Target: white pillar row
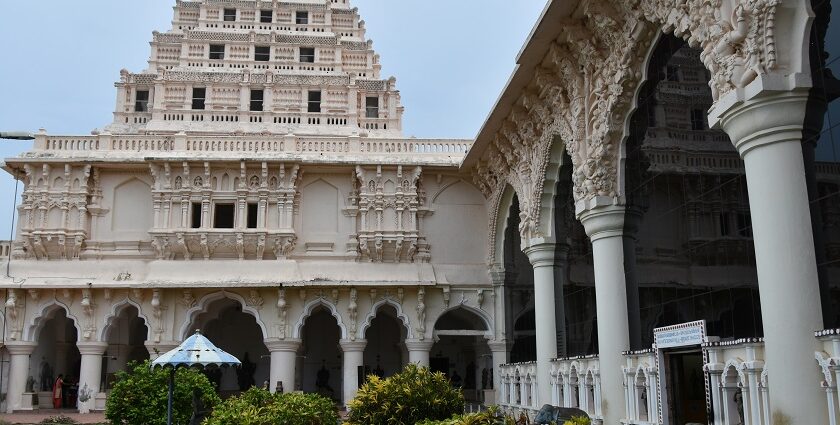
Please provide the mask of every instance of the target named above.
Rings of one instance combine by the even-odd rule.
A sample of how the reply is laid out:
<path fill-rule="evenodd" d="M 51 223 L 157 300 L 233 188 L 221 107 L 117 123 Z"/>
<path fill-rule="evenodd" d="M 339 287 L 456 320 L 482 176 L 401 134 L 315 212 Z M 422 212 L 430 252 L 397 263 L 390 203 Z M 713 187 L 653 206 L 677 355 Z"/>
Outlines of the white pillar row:
<path fill-rule="evenodd" d="M 583 211 L 578 215 L 592 244 L 595 285 L 596 291 L 596 311 L 597 317 L 602 404 L 604 424 L 619 424 L 623 416 L 624 385 L 622 367 L 625 362 L 622 352 L 630 350 L 627 293 L 626 288 L 624 258 L 624 237 L 623 233 L 625 212 L 624 206 L 605 206 Z"/>
<path fill-rule="evenodd" d="M 537 394 L 532 395 L 536 400 L 536 405 L 540 406 L 551 403 L 550 362 L 557 357 L 557 337 L 555 313 L 555 285 L 554 276 L 555 244 L 546 242 L 540 239 L 532 239 L 524 252 L 533 266 L 534 278 L 534 303 L 536 328 L 537 386 Z"/>
<path fill-rule="evenodd" d="M 738 104 L 720 115 L 720 124 L 728 134 L 745 163 L 765 340 L 765 362 L 770 373 L 769 386 L 770 407 L 773 420 L 799 424 L 827 423 L 825 399 L 820 393 L 818 368 L 814 367 L 814 354 L 819 348 L 813 333 L 823 327 L 815 251 L 801 142 L 808 97 L 808 90 L 777 93 L 760 97 Z"/>
<path fill-rule="evenodd" d="M 423 367 L 430 367 L 430 352 L 434 343 L 434 341 L 406 340 L 405 345 L 409 355 L 409 363 L 413 363 Z"/>
<path fill-rule="evenodd" d="M 27 379 L 29 375 L 30 360 L 30 356 L 37 346 L 36 342 L 14 342 L 10 341 L 6 343 L 6 347 L 10 354 L 9 380 L 6 401 L 6 412 L 10 413 L 21 408 L 22 394 L 25 392 Z"/>
<path fill-rule="evenodd" d="M 365 340 L 343 340 L 339 342 L 343 351 L 343 402 L 345 406 L 354 398 L 358 389 L 358 381 L 359 377 L 358 368 L 363 365 L 363 356 L 367 341 Z"/>
<path fill-rule="evenodd" d="M 285 393 L 295 391 L 296 362 L 297 356 L 297 352 L 301 345 L 301 340 L 297 339 L 286 339 L 282 340 L 274 338 L 263 340 L 270 353 L 270 361 L 269 384 L 271 392 L 277 392 L 281 390 Z M 283 386 L 278 389 L 279 384 Z"/>
<path fill-rule="evenodd" d="M 154 343 L 146 342 L 145 344 L 146 348 L 149 353 L 150 357 L 150 361 L 153 361 L 162 355 L 176 348 L 180 344 L 172 343 Z"/>
<path fill-rule="evenodd" d="M 79 396 L 86 392 L 89 397 L 87 401 L 83 402 L 80 399 L 77 404 L 80 413 L 88 413 L 94 408 L 96 397 L 100 390 L 103 355 L 108 347 L 108 343 L 95 341 L 96 342 L 78 342 L 77 347 L 81 355 L 79 390 Z"/>

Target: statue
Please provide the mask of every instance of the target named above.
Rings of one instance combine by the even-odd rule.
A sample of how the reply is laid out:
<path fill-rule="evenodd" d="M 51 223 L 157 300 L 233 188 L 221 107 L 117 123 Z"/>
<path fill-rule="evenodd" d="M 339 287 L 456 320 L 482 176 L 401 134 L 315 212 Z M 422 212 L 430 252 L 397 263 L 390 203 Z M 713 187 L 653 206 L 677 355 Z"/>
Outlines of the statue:
<path fill-rule="evenodd" d="M 284 393 L 283 381 L 278 381 L 276 382 L 275 393 L 281 394 Z"/>
<path fill-rule="evenodd" d="M 239 388 L 240 390 L 244 391 L 255 385 L 255 381 L 253 376 L 257 365 L 249 360 L 249 354 L 246 352 L 242 361 L 239 369 L 237 369 L 237 377 Z"/>
<path fill-rule="evenodd" d="M 35 386 L 36 382 L 33 376 L 29 375 L 27 379 L 25 388 L 27 393 L 31 393 L 35 392 Z"/>
<path fill-rule="evenodd" d="M 52 369 L 46 359 L 42 357 L 42 361 L 40 367 L 40 373 L 39 377 L 40 385 L 40 391 L 50 391 L 53 378 L 53 374 Z"/>
<path fill-rule="evenodd" d="M 211 411 L 205 407 L 202 398 L 202 391 L 198 388 L 194 388 L 192 396 L 192 405 L 193 411 L 190 420 L 189 425 L 200 425 Z"/>
<path fill-rule="evenodd" d="M 737 410 L 740 422 L 738 423 L 743 425 L 744 421 L 744 407 L 742 389 L 739 387 L 735 392 L 733 396 L 733 400 L 736 405 Z"/>
<path fill-rule="evenodd" d="M 330 373 L 326 367 L 324 359 L 322 363 L 322 368 L 317 372 L 316 379 L 316 386 L 318 393 L 323 394 L 331 394 L 335 391 L 329 386 Z"/>

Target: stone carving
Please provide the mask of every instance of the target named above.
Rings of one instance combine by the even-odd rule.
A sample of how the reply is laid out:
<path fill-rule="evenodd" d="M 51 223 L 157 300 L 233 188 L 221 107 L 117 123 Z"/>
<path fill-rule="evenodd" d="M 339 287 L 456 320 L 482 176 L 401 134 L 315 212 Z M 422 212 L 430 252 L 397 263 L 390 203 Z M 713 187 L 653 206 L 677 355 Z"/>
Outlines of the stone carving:
<path fill-rule="evenodd" d="M 356 333 L 358 314 L 358 309 L 357 298 L 358 296 L 356 288 L 351 288 L 350 293 L 350 298 L 348 306 L 349 328 L 349 335 L 351 340 L 356 340 Z"/>
<path fill-rule="evenodd" d="M 426 317 L 425 290 L 426 289 L 422 287 L 418 289 L 417 296 L 417 304 L 416 308 L 418 320 L 417 333 L 420 340 L 424 340 L 426 331 L 425 325 Z"/>
<path fill-rule="evenodd" d="M 265 235 L 259 235 L 258 238 L 256 248 L 256 259 L 258 260 L 262 260 L 264 256 L 265 249 L 266 243 L 266 239 Z"/>
<path fill-rule="evenodd" d="M 450 300 L 451 294 L 450 287 L 446 286 L 444 286 L 443 288 L 442 286 L 444 308 L 448 309 L 450 305 Z"/>
<path fill-rule="evenodd" d="M 236 234 L 235 245 L 236 251 L 239 261 L 244 260 L 245 254 L 245 245 L 244 236 L 241 232 Z"/>
<path fill-rule="evenodd" d="M 154 342 L 159 343 L 161 340 L 164 332 L 163 313 L 165 309 L 161 302 L 161 289 L 153 289 L 152 297 L 151 301 L 152 311 L 155 322 L 153 329 L 153 335 Z"/>
<path fill-rule="evenodd" d="M 274 246 L 274 253 L 278 260 L 282 260 L 287 258 L 294 251 L 297 241 L 296 236 L 288 236 L 290 237 L 276 238 Z"/>
<path fill-rule="evenodd" d="M 183 233 L 176 233 L 176 242 L 185 260 L 187 261 L 191 260 L 192 255 L 191 254 Z"/>
<path fill-rule="evenodd" d="M 263 307 L 264 301 L 263 299 L 257 290 L 253 289 L 249 291 L 249 295 L 245 300 L 247 306 L 251 306 L 259 308 Z"/>
<path fill-rule="evenodd" d="M 180 302 L 184 307 L 188 309 L 194 307 L 197 301 L 193 294 L 192 290 L 188 289 L 184 289 L 182 293 L 182 297 Z"/>
<path fill-rule="evenodd" d="M 211 253 L 210 246 L 207 234 L 203 233 L 200 236 L 199 244 L 204 260 L 209 260 Z"/>
<path fill-rule="evenodd" d="M 22 318 L 20 312 L 23 306 L 23 301 L 18 298 L 18 293 L 16 289 L 8 289 L 7 299 L 5 304 L 6 310 L 6 322 L 9 328 L 10 340 L 20 340 L 21 336 L 22 324 L 21 325 Z"/>
<path fill-rule="evenodd" d="M 281 340 L 286 338 L 286 332 L 287 310 L 286 291 L 282 288 L 278 288 L 278 299 L 277 303 L 278 313 L 278 319 L 279 337 Z"/>
<path fill-rule="evenodd" d="M 87 288 L 82 289 L 81 305 L 85 320 L 82 335 L 83 339 L 87 340 L 91 340 L 94 336 L 96 332 L 96 328 L 94 315 L 95 311 L 95 306 L 92 295 L 91 289 Z"/>

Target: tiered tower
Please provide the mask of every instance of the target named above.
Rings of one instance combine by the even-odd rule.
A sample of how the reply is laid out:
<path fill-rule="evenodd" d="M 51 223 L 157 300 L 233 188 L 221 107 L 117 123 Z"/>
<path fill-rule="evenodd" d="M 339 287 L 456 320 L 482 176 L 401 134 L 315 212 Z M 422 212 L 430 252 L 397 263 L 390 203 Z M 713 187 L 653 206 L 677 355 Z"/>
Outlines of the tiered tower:
<path fill-rule="evenodd" d="M 348 0 L 298 0 L 294 2 L 255 0 L 179 0 L 174 8 L 172 28 L 166 33 L 154 32 L 148 69 L 140 73 L 121 71 L 114 122 L 106 130 L 115 134 L 172 134 L 180 132 L 191 134 L 278 134 L 386 137 L 400 137 L 402 110 L 395 78 L 381 79 L 379 57 L 372 48 L 372 41 L 365 39 L 365 25 L 356 8 L 351 8 Z"/>

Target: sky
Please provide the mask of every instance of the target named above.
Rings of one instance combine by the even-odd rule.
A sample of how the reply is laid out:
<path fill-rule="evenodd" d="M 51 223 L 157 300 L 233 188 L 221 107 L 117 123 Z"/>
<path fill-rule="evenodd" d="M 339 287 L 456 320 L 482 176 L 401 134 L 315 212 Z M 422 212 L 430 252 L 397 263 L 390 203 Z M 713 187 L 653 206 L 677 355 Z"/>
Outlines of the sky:
<path fill-rule="evenodd" d="M 122 68 L 138 73 L 146 68 L 153 30 L 164 32 L 171 26 L 173 0 L 91 0 L 69 1 L 5 1 L 0 16 L 0 51 L 4 52 L 0 66 L 0 131 L 35 131 L 44 127 L 51 135 L 85 135 L 110 123 L 116 99 L 115 83 Z M 396 76 L 404 108 L 404 135 L 417 137 L 474 138 L 506 83 L 515 66 L 515 59 L 545 5 L 545 0 L 352 0 L 366 23 L 367 33 L 381 57 L 382 77 Z M 8 174 L 0 171 L 0 240 L 8 238 L 13 209 L 14 181 Z M 31 143 L 0 140 L 0 159 L 15 156 L 31 147 Z"/>

